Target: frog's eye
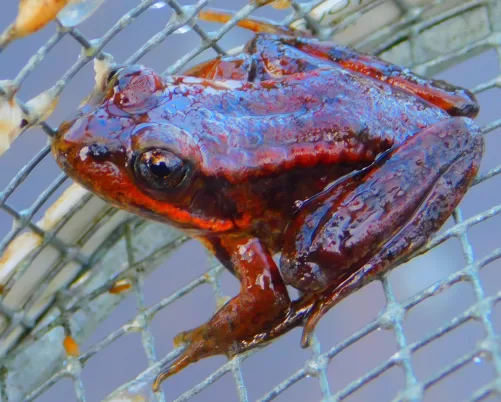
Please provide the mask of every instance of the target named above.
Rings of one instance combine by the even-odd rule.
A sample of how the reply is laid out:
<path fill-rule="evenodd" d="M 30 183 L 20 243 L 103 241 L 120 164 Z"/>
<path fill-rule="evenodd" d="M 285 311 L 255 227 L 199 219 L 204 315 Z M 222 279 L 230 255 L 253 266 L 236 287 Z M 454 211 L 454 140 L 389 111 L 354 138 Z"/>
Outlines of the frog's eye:
<path fill-rule="evenodd" d="M 179 186 L 187 176 L 190 169 L 188 164 L 172 153 L 166 150 L 160 149 L 146 150 L 136 158 L 134 165 L 134 171 L 137 178 L 141 184 L 153 190 L 163 190 L 172 189 Z"/>

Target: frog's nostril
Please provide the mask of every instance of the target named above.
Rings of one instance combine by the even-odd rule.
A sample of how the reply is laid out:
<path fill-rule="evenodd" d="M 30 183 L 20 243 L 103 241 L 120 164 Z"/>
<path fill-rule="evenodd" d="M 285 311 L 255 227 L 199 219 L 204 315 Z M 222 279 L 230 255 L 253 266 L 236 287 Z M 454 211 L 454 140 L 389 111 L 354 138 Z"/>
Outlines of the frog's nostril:
<path fill-rule="evenodd" d="M 88 146 L 88 148 L 87 155 L 92 157 L 93 159 L 98 160 L 102 160 L 107 158 L 110 156 L 110 152 L 108 147 L 102 144 L 99 144 L 95 143 Z"/>

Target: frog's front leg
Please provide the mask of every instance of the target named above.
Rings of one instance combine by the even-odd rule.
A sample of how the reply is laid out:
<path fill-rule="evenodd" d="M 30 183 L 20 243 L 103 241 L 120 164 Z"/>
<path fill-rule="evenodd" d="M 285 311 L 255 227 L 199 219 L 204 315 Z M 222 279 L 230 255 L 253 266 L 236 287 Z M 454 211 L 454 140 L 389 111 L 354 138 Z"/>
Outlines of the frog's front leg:
<path fill-rule="evenodd" d="M 326 311 L 345 297 L 386 271 L 417 250 L 443 225 L 463 196 L 478 170 L 483 150 L 483 141 L 478 129 L 471 120 L 464 118 L 452 118 L 436 124 L 411 137 L 360 174 L 343 181 L 337 186 L 304 203 L 296 218 L 288 228 L 281 261 L 281 270 L 285 281 L 303 291 L 307 296 L 295 304 L 296 309 L 308 309 L 308 317 L 303 334 L 302 345 L 306 346 L 317 322 Z"/>
<path fill-rule="evenodd" d="M 179 334 L 175 339 L 176 346 L 186 343 L 186 348 L 177 360 L 164 369 L 154 382 L 154 389 L 158 389 L 161 382 L 166 378 L 176 373 L 188 365 L 203 358 L 218 354 L 224 354 L 230 357 L 242 351 L 246 350 L 267 339 L 269 330 L 283 321 L 286 316 L 290 306 L 290 299 L 278 269 L 269 251 L 258 239 L 244 236 L 225 235 L 202 240 L 214 253 L 219 260 L 236 274 L 241 284 L 240 293 L 226 304 L 205 324 L 192 330 Z"/>

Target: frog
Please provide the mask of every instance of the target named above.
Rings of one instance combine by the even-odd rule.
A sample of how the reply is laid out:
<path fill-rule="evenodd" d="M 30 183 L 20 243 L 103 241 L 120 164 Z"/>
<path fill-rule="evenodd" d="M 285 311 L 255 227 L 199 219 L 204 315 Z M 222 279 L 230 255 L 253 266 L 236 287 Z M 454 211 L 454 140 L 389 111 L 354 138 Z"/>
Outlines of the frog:
<path fill-rule="evenodd" d="M 482 132 L 473 120 L 480 108 L 472 92 L 444 81 L 427 78 L 376 57 L 292 29 L 242 21 L 241 25 L 256 32 L 240 53 L 219 56 L 176 75 L 161 76 L 143 65 L 119 65 L 110 72 L 100 96 L 94 96 L 59 127 L 52 141 L 52 152 L 59 166 L 74 180 L 114 206 L 152 220 L 172 225 L 202 243 L 240 282 L 240 292 L 220 308 L 208 322 L 174 337 L 175 346 L 185 346 L 179 357 L 164 366 L 152 386 L 157 391 L 162 381 L 202 358 L 220 354 L 231 357 L 271 341 L 298 326 L 302 326 L 301 347 L 309 346 L 316 325 L 325 313 L 343 299 L 413 256 L 443 225 L 460 202 L 479 169 L 484 149 Z M 292 301 L 286 286 L 297 289 L 301 295 Z"/>

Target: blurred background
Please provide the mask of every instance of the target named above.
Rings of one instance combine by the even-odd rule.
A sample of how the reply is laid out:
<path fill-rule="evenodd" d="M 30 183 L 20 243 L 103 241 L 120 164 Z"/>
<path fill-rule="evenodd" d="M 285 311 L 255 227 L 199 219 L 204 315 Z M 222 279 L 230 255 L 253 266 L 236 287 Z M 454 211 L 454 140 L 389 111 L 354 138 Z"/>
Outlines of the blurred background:
<path fill-rule="evenodd" d="M 462 11 L 455 8 L 455 15 L 465 24 L 454 30 L 448 26 L 416 32 L 423 40 L 418 50 L 411 48 L 412 58 L 440 78 L 467 88 L 477 88 L 481 111 L 477 121 L 482 128 L 500 118 L 501 93 L 496 84 L 482 89 L 484 85 L 500 76 L 500 47 L 480 46 L 447 63 L 430 64 L 430 60 L 440 58 L 442 49 L 460 53 L 466 37 L 478 37 L 479 42 L 501 27 L 487 24 L 486 13 L 496 9 L 501 17 L 499 2 L 376 1 L 372 7 L 357 25 L 355 19 L 334 37 L 342 43 L 363 43 L 366 33 L 390 17 L 395 27 L 393 35 L 398 38 L 399 16 L 393 17 L 396 2 L 414 5 L 433 3 L 436 7 L 419 17 L 415 23 L 433 18 L 452 4 L 464 6 Z M 321 377 L 305 377 L 280 393 L 275 400 L 294 402 L 318 401 L 330 394 L 338 394 L 350 401 L 391 401 L 404 389 L 408 380 L 402 367 L 394 365 L 348 395 L 342 394 L 348 386 L 387 360 L 400 349 L 393 329 L 371 331 L 336 354 Z M 404 303 L 435 283 L 463 269 L 468 263 L 468 251 L 477 262 L 501 247 L 501 217 L 497 215 L 468 228 L 466 240 L 472 249 L 462 246 L 460 238 L 452 236 L 425 254 L 399 267 L 387 277 L 397 302 Z M 72 378 L 63 376 L 34 400 L 51 402 L 100 401 L 121 385 L 131 380 L 148 367 L 143 332 L 126 331 L 86 360 L 80 375 L 86 397 L 77 396 Z M 408 311 L 403 322 L 403 329 L 408 345 L 418 342 L 466 311 L 478 301 L 478 284 L 485 295 L 495 297 L 501 289 L 501 261 L 494 259 L 480 271 L 480 284 L 458 281 L 432 297 L 426 298 Z M 312 349 L 302 350 L 299 345 L 301 331 L 297 328 L 243 361 L 237 376 L 245 387 L 248 401 L 257 400 L 303 367 L 312 356 Z M 177 333 L 205 322 L 216 310 L 215 287 L 204 283 L 158 311 L 148 325 L 158 360 L 173 350 L 172 339 Z M 331 310 L 320 323 L 316 332 L 321 352 L 326 352 L 375 320 L 386 305 L 386 297 L 381 283 L 377 281 L 357 292 Z M 469 319 L 452 330 L 421 347 L 411 356 L 412 372 L 419 383 L 425 382 L 476 348 L 486 336 L 485 322 Z M 178 248 L 150 274 L 145 276 L 141 294 L 147 307 L 155 304 L 203 275 L 211 266 L 203 246 L 189 240 Z M 471 400 L 501 401 L 500 394 L 488 393 L 481 399 L 473 399 L 476 390 L 501 376 L 498 359 L 479 354 L 456 370 L 427 387 L 421 399 L 428 402 Z M 17 96 L 25 101 L 48 89 L 73 65 L 81 53 L 81 48 L 72 36 L 66 34 L 22 84 Z M 166 25 L 174 13 L 169 5 L 159 3 L 142 14 L 106 44 L 104 50 L 121 63 Z M 49 140 L 40 128 L 33 128 L 18 138 L 8 152 L 0 158 L 0 188 L 7 186 L 12 179 Z M 15 41 L 0 54 L 0 79 L 14 79 L 30 58 L 55 33 L 56 25 L 51 24 L 37 34 Z M 49 154 L 36 167 L 9 198 L 9 204 L 19 211 L 30 207 L 40 193 L 61 173 Z M 200 44 L 200 36 L 191 30 L 181 34 L 172 34 L 139 61 L 161 72 Z M 88 62 L 67 84 L 56 109 L 47 121 L 53 128 L 74 111 L 94 86 L 93 64 Z M 83 354 L 107 336 L 133 320 L 137 313 L 137 293 L 131 292 L 81 341 L 80 350 Z M 108 0 L 77 29 L 88 39 L 100 38 L 125 13 L 139 4 L 139 0 Z M 497 175 L 474 186 L 461 203 L 462 219 L 467 220 L 501 204 L 501 176 Z M 172 401 L 203 380 L 227 360 L 222 357 L 214 357 L 190 366 L 164 383 L 165 400 Z M 189 400 L 228 402 L 241 400 L 243 394 L 235 386 L 235 372 L 230 371 Z M 500 165 L 501 131 L 496 129 L 486 135 L 486 151 L 480 175 Z M 408 55 L 404 47 L 407 37 L 403 36 L 395 45 L 370 49 L 371 41 L 365 41 L 365 51 L 385 50 L 384 56 L 406 63 Z M 252 37 L 251 33 L 235 27 L 218 42 L 226 50 L 240 46 Z M 218 282 L 222 296 L 232 296 L 238 292 L 238 282 L 228 273 L 223 271 Z M 18 3 L 11 0 L 3 3 L 0 15 L 0 31 L 15 19 Z M 285 18 L 291 11 L 264 7 L 254 14 L 277 20 Z M 67 179 L 32 218 L 35 222 L 71 183 Z M 0 238 L 8 234 L 13 224 L 12 215 L 0 210 Z M 210 6 L 237 10 L 246 5 L 245 1 L 219 0 L 210 2 Z M 494 331 L 500 331 L 501 313 L 498 306 L 488 316 Z M 216 56 L 214 49 L 208 49 L 189 62 L 188 66 Z M 198 25 L 208 32 L 218 29 L 217 25 L 199 21 Z M 0 400 L 8 401 L 7 379 L 4 375 L 4 385 Z M 456 222 L 451 218 L 441 232 L 449 231 Z M 194 4 L 190 1 L 178 1 L 182 5 Z"/>

